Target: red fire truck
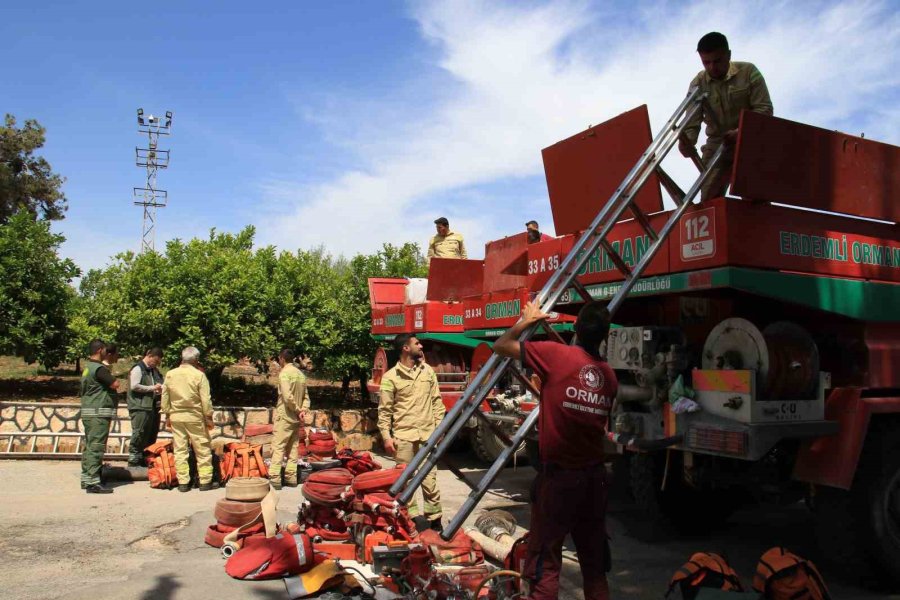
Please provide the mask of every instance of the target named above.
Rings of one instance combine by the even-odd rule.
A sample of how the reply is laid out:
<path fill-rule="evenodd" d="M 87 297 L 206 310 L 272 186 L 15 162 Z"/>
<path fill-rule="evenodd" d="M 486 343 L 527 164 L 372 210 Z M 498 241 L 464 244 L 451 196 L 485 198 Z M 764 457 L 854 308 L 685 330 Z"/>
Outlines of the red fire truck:
<path fill-rule="evenodd" d="M 428 301 L 450 303 L 463 320 L 455 334 L 478 340 L 515 322 L 516 314 L 492 322 L 487 316 L 489 298 L 515 302 L 562 281 L 566 291 L 548 301 L 560 313 L 576 314 L 586 295 L 603 302 L 615 298 L 626 280 L 631 290 L 617 311 L 605 352 L 620 381 L 619 394 L 610 418 L 621 458 L 616 462 L 637 501 L 654 517 L 709 522 L 751 499 L 788 503 L 805 499 L 817 515 L 819 542 L 839 564 L 858 573 L 874 571 L 900 580 L 900 158 L 900 147 L 747 111 L 743 114 L 732 169 L 731 196 L 694 204 L 660 168 L 652 165 L 632 192 L 622 187 L 642 164 L 654 164 L 647 107 L 640 107 L 546 148 L 542 153 L 557 238 L 529 245 L 509 237 L 487 247 L 484 261 L 452 261 L 460 271 L 446 281 L 469 290 L 430 294 L 432 282 L 445 260 L 433 265 Z M 410 311 L 413 328 L 419 323 L 415 307 L 381 306 L 373 292 L 373 333 L 381 311 Z M 438 431 L 412 467 L 437 459 L 443 448 Z M 588 257 L 568 258 L 588 235 L 601 237 Z M 482 485 L 444 534 L 452 534 L 486 489 Z M 481 362 L 459 360 L 460 383 L 470 380 Z M 662 189 L 674 198 L 676 210 L 663 210 Z M 630 215 L 609 208 L 623 196 Z M 575 263 L 581 269 L 560 278 L 554 273 Z M 447 416 L 455 420 L 471 418 L 467 407 Z M 607 231 L 602 216 L 621 215 Z M 463 403 L 483 396 L 481 389 L 463 396 Z"/>

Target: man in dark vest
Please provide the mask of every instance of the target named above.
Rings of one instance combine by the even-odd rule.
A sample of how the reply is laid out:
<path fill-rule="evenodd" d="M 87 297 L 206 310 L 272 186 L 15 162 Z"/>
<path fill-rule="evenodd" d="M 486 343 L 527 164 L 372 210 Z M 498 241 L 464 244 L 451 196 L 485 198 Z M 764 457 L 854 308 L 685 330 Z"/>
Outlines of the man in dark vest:
<path fill-rule="evenodd" d="M 132 429 L 129 449 L 128 466 L 143 466 L 143 450 L 157 441 L 160 423 L 160 408 L 163 377 L 158 368 L 163 356 L 162 350 L 156 346 L 146 351 L 144 358 L 130 370 L 128 382 L 127 403 Z"/>
<path fill-rule="evenodd" d="M 114 394 L 118 392 L 119 384 L 114 378 L 108 368 L 102 362 L 105 357 L 106 345 L 102 340 L 94 339 L 89 344 L 89 358 L 83 371 L 80 385 L 81 415 L 85 439 L 84 448 L 82 454 L 81 487 L 88 493 L 108 494 L 114 491 L 102 485 L 100 474 L 111 423 L 116 413 Z"/>

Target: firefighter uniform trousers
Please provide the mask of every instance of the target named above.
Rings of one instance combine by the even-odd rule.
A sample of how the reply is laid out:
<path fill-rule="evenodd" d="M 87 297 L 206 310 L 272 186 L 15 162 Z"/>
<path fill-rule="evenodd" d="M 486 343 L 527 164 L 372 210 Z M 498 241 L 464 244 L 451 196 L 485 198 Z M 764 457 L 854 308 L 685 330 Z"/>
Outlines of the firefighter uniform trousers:
<path fill-rule="evenodd" d="M 84 416 L 84 411 L 90 409 L 82 409 L 82 422 L 85 440 L 81 463 L 81 487 L 84 488 L 90 485 L 98 485 L 102 482 L 100 475 L 111 424 L 111 417 Z"/>
<path fill-rule="evenodd" d="M 289 459 L 283 469 L 285 482 L 292 484 L 297 483 L 297 466 L 300 422 L 291 423 L 276 413 L 273 431 L 272 454 L 269 469 L 269 475 L 271 480 L 281 483 L 283 459 L 287 453 Z"/>
<path fill-rule="evenodd" d="M 211 437 L 204 421 L 177 421 L 172 423 L 174 454 L 178 483 L 182 485 L 190 484 L 190 471 L 189 460 L 190 448 L 193 448 L 196 459 L 199 482 L 201 485 L 211 483 L 213 476 Z"/>
<path fill-rule="evenodd" d="M 424 479 L 421 488 L 424 501 L 424 516 L 429 520 L 439 519 L 442 515 L 441 501 L 435 472 L 433 468 Z M 425 442 L 421 441 L 412 442 L 394 438 L 396 450 L 395 458 L 398 463 L 409 463 Z M 417 493 L 408 506 L 409 517 L 415 517 L 423 514 L 419 507 Z"/>
<path fill-rule="evenodd" d="M 532 488 L 531 527 L 524 575 L 531 583 L 531 600 L 557 600 L 559 590 L 559 579 L 562 563 L 562 545 L 567 534 L 571 534 L 579 560 L 585 600 L 607 600 L 609 596 L 607 576 L 610 558 L 605 520 L 609 489 L 605 467 L 601 465 L 579 469 L 566 469 L 544 466 L 535 479 Z"/>

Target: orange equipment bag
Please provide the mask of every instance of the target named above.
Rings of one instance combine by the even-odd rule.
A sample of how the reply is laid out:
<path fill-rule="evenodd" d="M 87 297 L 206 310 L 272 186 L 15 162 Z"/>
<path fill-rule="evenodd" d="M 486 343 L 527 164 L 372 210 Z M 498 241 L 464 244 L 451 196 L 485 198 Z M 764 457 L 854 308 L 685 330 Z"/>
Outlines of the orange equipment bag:
<path fill-rule="evenodd" d="M 268 478 L 268 470 L 263 458 L 260 445 L 256 445 L 243 442 L 232 442 L 224 446 L 224 454 L 219 464 L 221 480 L 223 484 L 233 477 L 251 477 Z"/>
<path fill-rule="evenodd" d="M 157 442 L 145 448 L 144 453 L 145 460 L 148 467 L 148 478 L 151 488 L 168 489 L 178 485 L 174 456 L 172 449 L 173 443 L 172 439 L 165 439 Z"/>
<path fill-rule="evenodd" d="M 831 597 L 819 572 L 813 563 L 798 556 L 781 547 L 773 547 L 764 553 L 759 560 L 753 582 L 753 588 L 764 595 L 766 600 L 830 600 Z"/>
<path fill-rule="evenodd" d="M 685 600 L 694 600 L 700 588 L 709 588 L 726 591 L 742 592 L 743 590 L 737 573 L 730 567 L 725 559 L 717 554 L 706 552 L 699 552 L 692 555 L 687 563 L 677 570 L 671 579 L 666 597 L 670 597 L 676 588 L 680 589 L 682 596 Z"/>

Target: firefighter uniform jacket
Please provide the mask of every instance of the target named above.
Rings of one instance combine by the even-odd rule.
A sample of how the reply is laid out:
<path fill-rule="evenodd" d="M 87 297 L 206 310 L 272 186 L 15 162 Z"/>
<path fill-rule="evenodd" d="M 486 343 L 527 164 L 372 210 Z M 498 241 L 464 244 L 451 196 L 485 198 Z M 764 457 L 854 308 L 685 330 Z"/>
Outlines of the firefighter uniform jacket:
<path fill-rule="evenodd" d="M 740 112 L 745 109 L 767 115 L 773 115 L 773 106 L 765 80 L 756 66 L 751 63 L 732 61 L 724 79 L 720 80 L 712 79 L 706 71 L 702 71 L 691 81 L 690 88 L 699 86 L 701 91 L 710 93 L 708 99 L 712 114 L 707 114 L 706 107 L 694 116 L 684 130 L 684 136 L 691 145 L 695 145 L 699 136 L 701 121 L 706 122 L 707 143 L 703 147 L 704 154 L 709 155 L 721 145 L 724 133 L 739 127 Z"/>
<path fill-rule="evenodd" d="M 308 410 L 311 404 L 309 395 L 306 385 L 306 376 L 294 365 L 287 362 L 279 374 L 278 397 L 276 408 L 279 417 L 292 424 L 299 422 L 299 414 L 301 410 Z"/>
<path fill-rule="evenodd" d="M 445 258 L 456 258 L 467 259 L 467 253 L 462 235 L 454 232 L 449 232 L 446 236 L 436 235 L 431 238 L 427 254 L 429 261 L 432 257 Z"/>
<path fill-rule="evenodd" d="M 168 372 L 163 385 L 161 408 L 162 412 L 168 415 L 171 422 L 202 422 L 208 418 L 212 418 L 213 412 L 208 379 L 204 373 L 190 364 L 184 364 Z"/>
<path fill-rule="evenodd" d="M 411 368 L 405 366 L 398 362 L 395 366 L 384 374 L 381 381 L 378 426 L 383 439 L 393 438 L 411 442 L 426 440 L 444 417 L 445 408 L 441 398 L 437 377 L 433 369 L 423 362 Z"/>

